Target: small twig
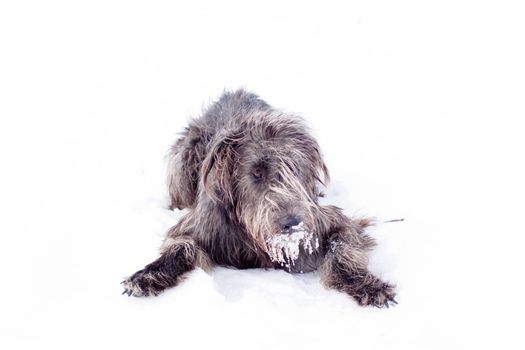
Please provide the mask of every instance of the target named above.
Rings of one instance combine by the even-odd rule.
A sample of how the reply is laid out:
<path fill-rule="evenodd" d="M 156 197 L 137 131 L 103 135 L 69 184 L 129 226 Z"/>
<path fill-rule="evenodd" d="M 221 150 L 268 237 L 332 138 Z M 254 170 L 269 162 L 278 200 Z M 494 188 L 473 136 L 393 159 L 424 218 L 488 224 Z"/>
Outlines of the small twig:
<path fill-rule="evenodd" d="M 401 219 L 395 219 L 384 221 L 384 223 L 388 223 L 399 222 L 403 222 L 404 220 L 404 218 L 399 218 Z"/>

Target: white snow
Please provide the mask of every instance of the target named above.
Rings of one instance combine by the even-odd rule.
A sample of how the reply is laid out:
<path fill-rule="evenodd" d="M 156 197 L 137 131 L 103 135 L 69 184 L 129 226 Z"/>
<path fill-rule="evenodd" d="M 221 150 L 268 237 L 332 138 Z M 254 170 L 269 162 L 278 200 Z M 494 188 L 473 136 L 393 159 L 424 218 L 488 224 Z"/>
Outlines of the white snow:
<path fill-rule="evenodd" d="M 0 349 L 164 349 L 434 349 L 471 348 L 524 349 L 521 333 L 525 224 L 523 218 L 524 180 L 525 58 L 523 8 L 519 1 L 322 1 L 191 1 L 78 1 L 2 1 L 0 7 Z M 333 179 L 324 202 L 340 206 L 350 215 L 373 215 L 382 220 L 405 218 L 404 222 L 381 224 L 370 231 L 379 243 L 371 258 L 371 270 L 397 285 L 399 306 L 385 310 L 362 308 L 345 295 L 321 287 L 318 274 L 290 275 L 283 271 L 215 269 L 210 275 L 197 269 L 180 286 L 152 299 L 122 297 L 120 280 L 155 259 L 165 231 L 176 223 L 181 213 L 167 210 L 164 155 L 189 118 L 199 114 L 202 104 L 218 96 L 224 88 L 243 87 L 254 91 L 275 106 L 304 115 L 320 143 Z"/>
<path fill-rule="evenodd" d="M 267 240 L 268 253 L 272 261 L 280 263 L 281 266 L 285 266 L 289 271 L 294 264 L 299 257 L 301 250 L 301 246 L 306 254 L 312 254 L 314 250 L 319 247 L 319 243 L 313 232 L 306 229 L 304 222 L 300 222 L 299 224 L 291 227 L 289 232 L 276 235 Z"/>

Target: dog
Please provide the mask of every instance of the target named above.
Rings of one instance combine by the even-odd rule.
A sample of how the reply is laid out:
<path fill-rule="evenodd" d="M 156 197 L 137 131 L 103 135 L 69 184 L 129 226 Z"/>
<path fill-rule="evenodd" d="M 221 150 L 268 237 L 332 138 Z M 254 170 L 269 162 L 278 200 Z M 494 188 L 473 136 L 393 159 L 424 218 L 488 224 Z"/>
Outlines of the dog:
<path fill-rule="evenodd" d="M 160 250 L 160 257 L 122 282 L 125 294 L 139 297 L 157 295 L 167 288 L 175 286 L 191 271 L 198 267 L 210 272 L 213 266 L 226 266 L 240 269 L 257 268 L 270 268 L 283 269 L 291 273 L 303 273 L 320 270 L 322 283 L 327 287 L 346 293 L 363 306 L 387 307 L 396 303 L 394 285 L 381 280 L 368 270 L 368 253 L 376 243 L 364 230 L 374 222 L 367 218 L 348 218 L 339 207 L 319 205 L 321 190 L 329 180 L 329 172 L 323 160 L 320 148 L 301 118 L 274 108 L 253 93 L 241 89 L 233 92 L 226 92 L 198 118 L 192 120 L 170 150 L 167 178 L 171 209 L 187 209 L 187 213 L 168 232 Z"/>

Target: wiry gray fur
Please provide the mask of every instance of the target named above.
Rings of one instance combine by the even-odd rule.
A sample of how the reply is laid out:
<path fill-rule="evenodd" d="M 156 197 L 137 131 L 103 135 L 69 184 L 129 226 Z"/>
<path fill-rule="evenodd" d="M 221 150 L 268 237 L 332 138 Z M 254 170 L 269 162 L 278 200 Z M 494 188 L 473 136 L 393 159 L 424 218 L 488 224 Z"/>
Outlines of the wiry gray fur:
<path fill-rule="evenodd" d="M 371 274 L 367 268 L 368 260 L 367 253 L 374 245 L 374 240 L 363 232 L 371 222 L 367 219 L 353 220 L 344 215 L 341 209 L 334 206 L 321 206 L 318 201 L 321 186 L 328 181 L 329 175 L 318 145 L 301 118 L 274 109 L 256 95 L 242 90 L 226 93 L 199 118 L 193 119 L 171 149 L 168 173 L 168 185 L 172 208 L 188 208 L 188 213 L 169 231 L 162 247 L 161 257 L 124 281 L 125 294 L 139 296 L 156 295 L 166 288 L 176 285 L 187 272 L 197 267 L 209 269 L 214 265 L 230 266 L 238 268 L 281 268 L 293 273 L 321 270 L 323 283 L 328 287 L 342 291 L 353 297 L 360 304 L 381 307 L 394 303 L 394 287 Z M 311 233 L 315 244 L 311 252 L 301 245 L 299 257 L 289 264 L 274 260 L 268 242 L 277 235 L 292 234 L 291 226 L 299 222 Z"/>

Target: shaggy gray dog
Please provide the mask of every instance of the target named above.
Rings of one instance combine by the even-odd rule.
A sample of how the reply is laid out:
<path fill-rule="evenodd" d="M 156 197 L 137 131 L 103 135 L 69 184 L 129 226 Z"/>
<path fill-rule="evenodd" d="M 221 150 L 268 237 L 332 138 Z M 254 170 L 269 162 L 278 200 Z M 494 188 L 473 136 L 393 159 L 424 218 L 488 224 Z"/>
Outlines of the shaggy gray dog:
<path fill-rule="evenodd" d="M 172 147 L 169 158 L 168 180 L 171 208 L 187 208 L 189 212 L 169 231 L 161 249 L 160 257 L 122 282 L 127 294 L 137 296 L 157 295 L 165 289 L 177 285 L 187 273 L 197 267 L 209 270 L 213 265 L 229 266 L 241 269 L 252 268 L 280 268 L 293 273 L 309 272 L 320 269 L 324 286 L 347 293 L 361 305 L 384 307 L 396 302 L 394 287 L 373 275 L 367 268 L 367 253 L 374 245 L 374 240 L 363 231 L 372 222 L 368 219 L 354 220 L 344 215 L 340 207 L 319 205 L 318 199 L 321 195 L 320 186 L 327 182 L 329 176 L 318 145 L 300 118 L 273 108 L 254 94 L 241 90 L 231 93 L 226 93 L 199 118 L 192 120 L 181 136 Z"/>

